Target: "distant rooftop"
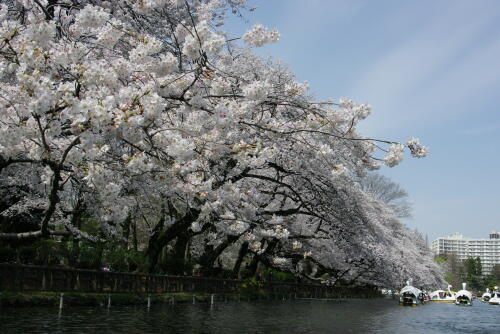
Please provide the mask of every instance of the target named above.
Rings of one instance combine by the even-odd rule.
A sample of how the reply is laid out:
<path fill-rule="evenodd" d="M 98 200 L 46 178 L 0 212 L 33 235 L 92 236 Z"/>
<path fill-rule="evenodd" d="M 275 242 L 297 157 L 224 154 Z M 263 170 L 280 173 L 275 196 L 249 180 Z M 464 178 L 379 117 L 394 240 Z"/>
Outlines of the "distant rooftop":
<path fill-rule="evenodd" d="M 458 239 L 456 240 L 465 239 L 477 239 L 475 238 L 467 238 L 463 236 L 460 232 L 455 232 L 453 233 L 447 237 L 442 237 L 440 238 L 453 239 Z M 500 239 L 500 232 L 496 231 L 497 230 L 492 230 L 489 235 L 489 239 Z"/>

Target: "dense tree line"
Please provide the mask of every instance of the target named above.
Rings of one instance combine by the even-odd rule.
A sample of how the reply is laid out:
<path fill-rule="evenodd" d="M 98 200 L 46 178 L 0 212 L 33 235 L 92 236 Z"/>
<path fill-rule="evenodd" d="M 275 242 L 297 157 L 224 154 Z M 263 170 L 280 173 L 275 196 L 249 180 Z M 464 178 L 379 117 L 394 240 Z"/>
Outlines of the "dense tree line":
<path fill-rule="evenodd" d="M 454 287 L 459 288 L 463 282 L 467 283 L 467 286 L 475 292 L 483 292 L 488 288 L 494 291 L 494 287 L 500 285 L 500 265 L 495 265 L 492 270 L 488 275 L 483 274 L 483 269 L 480 257 L 475 258 L 471 258 L 464 260 L 460 260 L 455 254 L 451 253 L 452 254 L 442 254 L 435 257 L 435 261 L 441 266 L 444 273 L 445 280 Z"/>

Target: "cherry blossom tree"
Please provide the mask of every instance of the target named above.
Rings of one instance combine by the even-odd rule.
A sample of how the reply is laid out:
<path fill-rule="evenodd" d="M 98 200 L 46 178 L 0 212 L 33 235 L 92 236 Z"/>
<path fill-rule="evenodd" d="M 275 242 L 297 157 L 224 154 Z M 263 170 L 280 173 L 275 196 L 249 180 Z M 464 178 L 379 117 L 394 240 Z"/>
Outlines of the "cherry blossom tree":
<path fill-rule="evenodd" d="M 252 48 L 279 41 L 279 33 L 259 25 L 254 26 L 240 38 L 234 38 L 222 30 L 223 20 L 229 12 L 236 13 L 245 8 L 245 0 L 145 0 L 141 1 L 43 0 L 9 0 L 0 6 L 0 183 L 20 192 L 26 184 L 31 190 L 22 192 L 22 201 L 6 203 L 7 211 L 1 213 L 11 221 L 15 210 L 29 210 L 36 201 L 39 214 L 36 230 L 0 232 L 1 239 L 43 238 L 69 234 L 79 238 L 129 241 L 131 225 L 142 232 L 150 270 L 154 272 L 162 251 L 168 246 L 181 261 L 191 251 L 209 273 L 223 253 L 232 247 L 239 249 L 232 271 L 238 272 L 244 258 L 254 267 L 259 263 L 299 273 L 306 259 L 335 280 L 377 283 L 400 277 L 412 267 L 424 274 L 425 263 L 406 266 L 397 251 L 406 247 L 407 235 L 388 223 L 394 220 L 383 204 L 366 195 L 353 181 L 354 175 L 386 165 L 392 167 L 400 162 L 406 148 L 415 157 L 425 157 L 426 149 L 414 137 L 405 143 L 367 138 L 357 132 L 356 125 L 370 114 L 370 106 L 347 99 L 318 101 L 311 96 L 306 83 L 297 82 L 292 73 L 277 62 L 260 58 L 253 53 Z M 82 211 L 100 222 L 102 234 L 90 235 L 81 231 L 79 220 Z"/>

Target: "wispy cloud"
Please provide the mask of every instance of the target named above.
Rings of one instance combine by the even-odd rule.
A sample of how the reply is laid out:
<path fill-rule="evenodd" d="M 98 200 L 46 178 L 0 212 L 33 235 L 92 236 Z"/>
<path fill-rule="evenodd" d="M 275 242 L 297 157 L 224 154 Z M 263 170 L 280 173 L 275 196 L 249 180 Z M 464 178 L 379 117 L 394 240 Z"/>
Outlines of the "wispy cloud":
<path fill-rule="evenodd" d="M 500 35 L 494 35 L 485 41 L 485 36 L 491 35 L 490 26 L 498 17 L 498 13 L 490 10 L 481 10 L 471 2 L 456 6 L 450 6 L 451 10 L 422 23 L 420 30 L 415 32 L 408 32 L 408 39 L 398 45 L 388 45 L 387 51 L 375 61 L 367 66 L 368 70 L 355 84 L 354 89 L 356 95 L 361 95 L 375 106 L 377 112 L 371 124 L 374 128 L 379 127 L 389 118 L 393 119 L 394 115 L 407 125 L 422 120 L 426 122 L 436 118 L 436 112 L 439 111 L 439 117 L 444 118 L 457 111 L 458 105 L 482 88 L 498 80 L 500 73 Z M 469 18 L 474 15 L 474 21 Z"/>

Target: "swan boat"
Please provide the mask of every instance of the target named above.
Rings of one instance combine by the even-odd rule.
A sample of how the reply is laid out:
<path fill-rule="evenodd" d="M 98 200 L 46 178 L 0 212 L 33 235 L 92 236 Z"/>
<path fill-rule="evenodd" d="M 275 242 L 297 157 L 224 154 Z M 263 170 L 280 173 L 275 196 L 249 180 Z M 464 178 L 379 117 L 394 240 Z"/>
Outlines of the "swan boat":
<path fill-rule="evenodd" d="M 495 290 L 491 293 L 491 297 L 488 302 L 489 304 L 494 305 L 500 305 L 500 292 L 498 291 L 496 286 L 495 285 Z"/>
<path fill-rule="evenodd" d="M 482 301 L 485 302 L 489 302 L 489 301 L 491 298 L 492 297 L 490 292 L 488 288 L 487 288 L 485 293 L 482 296 Z"/>
<path fill-rule="evenodd" d="M 400 292 L 400 297 L 399 304 L 403 306 L 415 306 L 421 303 L 421 299 L 419 298 L 422 293 L 422 291 L 421 290 L 410 285 L 410 280 L 405 283 L 407 284 Z"/>
<path fill-rule="evenodd" d="M 430 301 L 433 302 L 437 302 L 454 303 L 456 300 L 456 296 L 455 292 L 453 292 L 449 289 L 453 286 L 449 285 L 448 284 L 448 289 L 447 291 L 443 290 L 439 290 L 433 291 L 430 295 Z"/>
<path fill-rule="evenodd" d="M 457 305 L 472 306 L 472 296 L 471 292 L 467 291 L 466 288 L 466 283 L 463 283 L 463 289 L 457 292 L 456 295 L 456 299 L 455 304 Z"/>

